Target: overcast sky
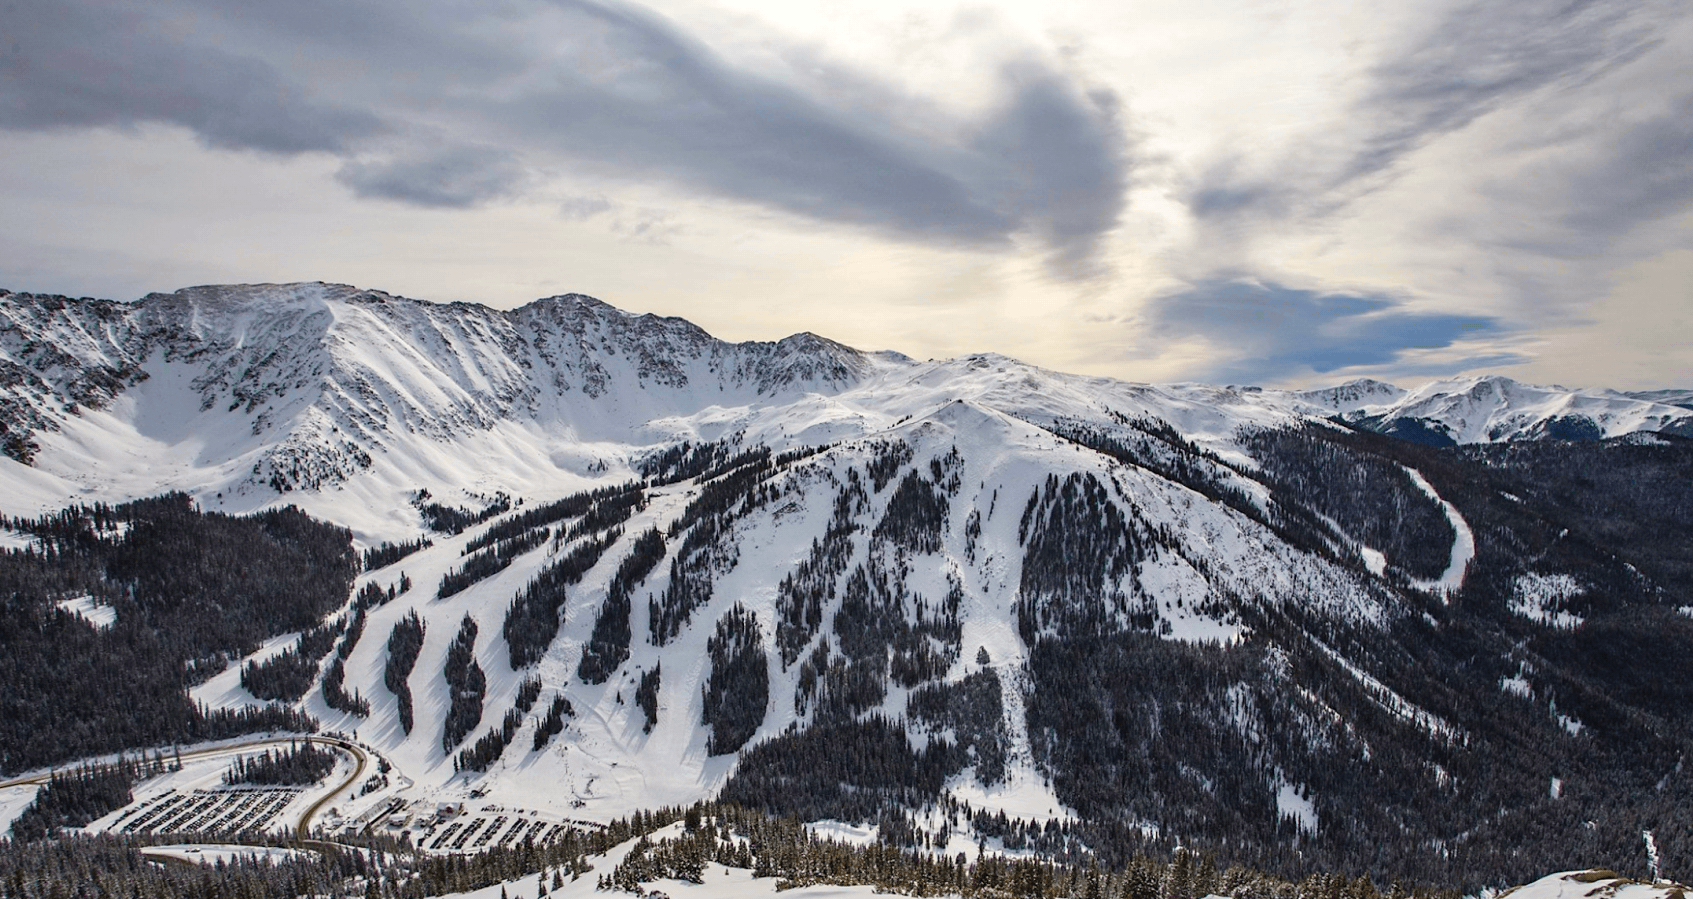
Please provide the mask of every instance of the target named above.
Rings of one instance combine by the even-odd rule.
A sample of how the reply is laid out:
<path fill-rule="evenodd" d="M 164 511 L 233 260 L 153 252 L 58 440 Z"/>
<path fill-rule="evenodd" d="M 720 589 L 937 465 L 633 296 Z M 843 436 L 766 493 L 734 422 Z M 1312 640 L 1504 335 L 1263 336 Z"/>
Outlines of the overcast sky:
<path fill-rule="evenodd" d="M 1684 0 L 1420 0 L 1416 3 L 1087 0 L 989 3 L 515 0 L 0 0 L 0 287 L 124 299 L 201 283 L 328 280 L 438 301 L 469 300 L 506 308 L 555 293 L 586 292 L 627 310 L 684 316 L 726 339 L 772 339 L 806 329 L 867 349 L 893 348 L 922 359 L 991 350 L 1057 369 L 1141 380 L 1316 385 L 1367 375 L 1405 383 L 1484 370 L 1536 381 L 1637 388 L 1693 385 L 1693 7 Z"/>

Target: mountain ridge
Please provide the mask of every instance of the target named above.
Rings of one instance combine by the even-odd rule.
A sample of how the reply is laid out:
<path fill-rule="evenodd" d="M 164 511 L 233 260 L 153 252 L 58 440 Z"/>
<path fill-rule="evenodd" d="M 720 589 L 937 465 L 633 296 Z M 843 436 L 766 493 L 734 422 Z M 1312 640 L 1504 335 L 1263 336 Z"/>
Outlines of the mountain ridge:
<path fill-rule="evenodd" d="M 805 331 L 775 341 L 723 342 L 682 318 L 630 313 L 583 294 L 561 294 L 502 311 L 472 303 L 437 304 L 349 286 L 315 282 L 279 285 L 212 285 L 149 295 L 133 303 L 0 292 L 0 446 L 13 460 L 34 461 L 43 439 L 51 449 L 41 470 L 54 474 L 51 456 L 82 456 L 71 469 L 118 462 L 74 434 L 89 416 L 115 418 L 94 429 L 107 434 L 129 427 L 151 437 L 134 417 L 196 418 L 196 431 L 249 435 L 220 447 L 159 441 L 173 458 L 192 451 L 198 471 L 184 480 L 109 492 L 135 496 L 181 488 L 232 508 L 254 508 L 278 494 L 340 486 L 392 454 L 417 455 L 415 436 L 436 448 L 513 423 L 531 433 L 523 443 L 542 444 L 505 467 L 530 472 L 549 443 L 599 444 L 615 457 L 576 461 L 575 468 L 628 462 L 643 449 L 686 439 L 715 439 L 738 429 L 784 448 L 867 433 L 959 394 L 1038 422 L 1112 409 L 1167 419 L 1213 448 L 1230 449 L 1234 428 L 1322 417 L 1440 445 L 1545 437 L 1592 439 L 1640 431 L 1693 434 L 1693 411 L 1653 400 L 1679 398 L 1676 390 L 1635 395 L 1536 387 L 1493 376 L 1432 382 L 1413 391 L 1366 379 L 1322 390 L 1282 391 L 1189 384 L 1155 385 L 1062 374 L 991 353 L 919 362 L 889 351 L 867 353 Z M 160 393 L 145 411 L 113 410 L 120 397 Z M 84 494 L 85 485 L 49 492 L 37 509 Z M 147 383 L 180 363 L 184 375 Z M 782 398 L 794 414 L 772 412 Z M 483 493 L 513 487 L 488 483 Z"/>
<path fill-rule="evenodd" d="M 350 530 L 342 539 L 372 552 L 346 604 L 306 632 L 220 648 L 187 695 L 220 715 L 307 716 L 372 746 L 406 781 L 360 802 L 470 802 L 593 821 L 716 795 L 775 813 L 873 826 L 888 839 L 962 853 L 983 845 L 1071 857 L 1203 846 L 1223 860 L 1293 871 L 1315 859 L 1331 869 L 1498 886 L 1553 869 L 1570 849 L 1634 862 L 1642 829 L 1675 854 L 1693 844 L 1680 747 L 1693 740 L 1693 599 L 1686 560 L 1693 557 L 1692 442 L 1674 432 L 1681 410 L 1616 394 L 1572 393 L 1482 376 L 1409 391 L 1371 381 L 1304 393 L 1197 384 L 1150 385 L 1058 373 L 991 353 L 922 362 L 800 335 L 769 343 L 726 344 L 683 320 L 634 315 L 570 294 L 506 312 L 310 284 L 166 294 L 140 311 L 97 301 L 0 298 L 6 402 L 44 418 L 33 466 L 0 459 L 10 519 L 5 564 L 48 565 L 41 548 L 89 518 L 88 546 L 191 571 L 195 562 L 136 545 L 156 531 L 139 511 L 57 509 L 180 488 L 210 510 L 241 512 L 290 504 Z M 88 569 L 90 595 L 124 595 L 126 573 Z M 71 596 L 20 594 L 27 614 L 52 615 Z"/>

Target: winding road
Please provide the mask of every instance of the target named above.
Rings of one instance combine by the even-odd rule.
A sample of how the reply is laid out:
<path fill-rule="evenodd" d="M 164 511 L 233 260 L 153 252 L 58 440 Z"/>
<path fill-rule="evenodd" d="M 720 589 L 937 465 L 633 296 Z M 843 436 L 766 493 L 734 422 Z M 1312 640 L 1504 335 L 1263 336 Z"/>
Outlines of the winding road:
<path fill-rule="evenodd" d="M 349 776 L 314 802 L 304 811 L 295 827 L 295 836 L 302 840 L 308 839 L 312 820 L 329 802 L 356 783 L 369 768 L 369 755 L 361 748 L 347 740 L 337 737 L 307 735 L 303 736 L 274 737 L 179 753 L 173 757 L 185 760 L 195 760 L 242 753 L 258 748 L 278 746 L 305 741 L 343 752 L 353 758 L 356 767 Z M 69 765 L 60 768 L 12 778 L 0 781 L 0 789 L 21 786 L 46 784 L 56 772 Z"/>

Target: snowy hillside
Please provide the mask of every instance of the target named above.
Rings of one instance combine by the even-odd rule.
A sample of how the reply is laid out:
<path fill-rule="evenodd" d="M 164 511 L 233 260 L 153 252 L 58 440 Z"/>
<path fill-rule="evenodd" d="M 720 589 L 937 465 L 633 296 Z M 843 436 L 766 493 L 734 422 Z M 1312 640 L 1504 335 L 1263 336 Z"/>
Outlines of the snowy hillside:
<path fill-rule="evenodd" d="M 1125 858 L 1191 844 L 1273 870 L 1306 863 L 1472 884 L 1518 882 L 1579 851 L 1632 861 L 1643 829 L 1677 852 L 1693 843 L 1680 750 L 1693 735 L 1692 573 L 1689 410 L 1643 398 L 1524 385 L 1498 377 L 1439 382 L 1411 391 L 1368 380 L 1317 391 L 1141 384 L 1061 374 L 989 354 L 925 363 L 800 335 L 772 343 L 725 344 L 682 320 L 631 315 L 584 296 L 553 297 L 510 312 L 421 302 L 329 284 L 199 287 L 129 305 L 21 295 L 0 296 L 0 393 L 8 458 L 0 458 L 5 546 L 53 551 L 5 558 L 25 567 L 85 552 L 83 595 L 53 595 L 54 575 L 30 570 L 31 613 L 92 646 L 145 625 L 146 559 L 177 573 L 207 565 L 193 539 L 159 540 L 161 514 L 188 533 L 265 529 L 170 502 L 47 513 L 179 489 L 209 511 L 245 512 L 288 504 L 352 531 L 317 526 L 352 580 L 352 549 L 367 555 L 350 593 L 183 650 L 190 707 L 226 721 L 300 722 L 353 736 L 398 772 L 392 785 L 338 804 L 338 820 L 404 832 L 432 852 L 454 853 L 516 822 L 595 822 L 714 797 L 904 846 Z M 266 525 L 276 572 L 298 567 L 286 527 Z M 239 548 L 231 536 L 215 563 L 249 572 Z M 440 803 L 466 804 L 452 825 L 434 815 Z"/>

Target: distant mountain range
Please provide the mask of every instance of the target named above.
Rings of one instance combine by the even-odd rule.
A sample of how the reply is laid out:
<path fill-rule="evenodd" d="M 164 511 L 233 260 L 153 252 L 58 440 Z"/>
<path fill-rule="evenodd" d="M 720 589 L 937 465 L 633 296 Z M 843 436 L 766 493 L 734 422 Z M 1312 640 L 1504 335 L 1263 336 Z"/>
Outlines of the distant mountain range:
<path fill-rule="evenodd" d="M 1634 393 L 1532 386 L 1496 376 L 1440 380 L 1411 391 L 1368 379 L 1312 392 L 1121 381 L 1056 373 L 993 354 L 924 362 L 802 334 L 771 343 L 724 343 L 682 319 L 630 314 L 577 294 L 508 310 L 421 302 L 334 284 L 203 286 L 130 303 L 0 293 L 0 512 L 26 519 L 67 506 L 186 491 L 208 509 L 242 513 L 287 503 L 348 528 L 369 561 L 360 625 L 328 664 L 329 634 L 239 648 L 227 669 L 192 688 L 209 709 L 283 704 L 376 746 L 412 784 L 404 798 L 462 799 L 597 819 L 713 795 L 801 818 L 873 824 L 884 840 L 957 852 L 983 845 L 1077 857 L 1189 846 L 1275 871 L 1323 868 L 1481 888 L 1594 862 L 1645 870 L 1643 830 L 1669 859 L 1693 851 L 1693 774 L 1684 767 L 1693 713 L 1693 390 Z M 275 658 L 322 643 L 298 681 Z M 19 520 L 6 544 L 31 547 L 46 526 Z M 132 524 L 90 532 L 118 544 L 146 533 Z"/>

